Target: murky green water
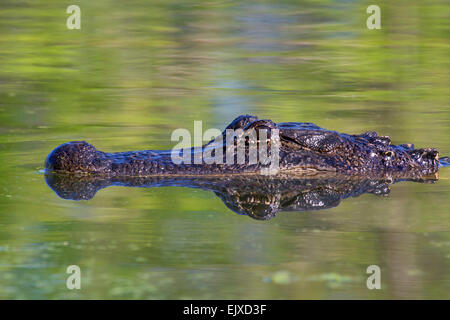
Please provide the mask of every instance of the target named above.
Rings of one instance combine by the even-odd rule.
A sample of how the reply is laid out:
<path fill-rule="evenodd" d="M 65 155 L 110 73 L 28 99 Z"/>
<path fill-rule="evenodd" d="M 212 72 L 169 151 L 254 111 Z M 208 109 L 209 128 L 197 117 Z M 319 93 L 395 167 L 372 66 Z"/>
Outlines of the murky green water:
<path fill-rule="evenodd" d="M 417 147 L 436 146 L 443 155 L 450 155 L 448 3 L 444 0 L 381 2 L 382 30 L 367 30 L 366 23 L 368 1 L 210 1 L 199 4 L 183 1 L 77 1 L 82 10 L 82 30 L 66 29 L 66 4 L 55 0 L 43 1 L 1 1 L 0 12 L 0 299 L 108 298 L 180 299 L 215 298 L 247 299 L 352 298 L 373 299 L 390 298 L 450 298 L 450 168 L 442 169 L 437 184 L 404 183 L 393 184 L 389 198 L 369 194 L 343 200 L 339 206 L 327 210 L 283 213 L 266 222 L 233 213 L 212 192 L 187 188 L 136 188 L 112 187 L 101 190 L 91 201 L 61 200 L 46 184 L 41 170 L 46 155 L 60 143 L 83 139 L 106 151 L 171 148 L 170 133 L 177 128 L 193 129 L 193 120 L 202 120 L 204 128 L 222 128 L 239 114 L 248 113 L 275 120 L 313 122 L 323 127 L 352 134 L 372 130 L 392 137 L 394 143 L 414 142 Z M 67 290 L 65 272 L 68 265 L 79 265 L 82 273 L 82 290 Z M 381 290 L 366 289 L 366 267 L 377 264 L 381 269 Z"/>

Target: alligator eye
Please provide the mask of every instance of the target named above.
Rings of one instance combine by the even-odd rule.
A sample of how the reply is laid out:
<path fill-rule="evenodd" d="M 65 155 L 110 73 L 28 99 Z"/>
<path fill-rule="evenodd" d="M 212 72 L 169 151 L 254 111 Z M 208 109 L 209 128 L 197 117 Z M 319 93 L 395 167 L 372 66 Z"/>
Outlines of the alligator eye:
<path fill-rule="evenodd" d="M 391 141 L 390 137 L 388 136 L 379 136 L 381 137 L 376 137 L 376 139 L 374 141 L 383 145 L 388 146 L 390 145 Z"/>
<path fill-rule="evenodd" d="M 394 157 L 394 152 L 392 151 L 386 151 L 385 154 L 385 156 L 390 157 Z"/>

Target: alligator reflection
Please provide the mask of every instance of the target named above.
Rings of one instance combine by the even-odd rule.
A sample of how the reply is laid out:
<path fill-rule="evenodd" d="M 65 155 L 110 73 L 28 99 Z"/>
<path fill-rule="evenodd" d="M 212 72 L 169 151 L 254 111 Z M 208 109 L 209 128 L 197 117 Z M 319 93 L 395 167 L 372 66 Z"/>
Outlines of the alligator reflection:
<path fill-rule="evenodd" d="M 267 220 L 273 218 L 279 211 L 304 211 L 328 209 L 338 206 L 341 200 L 351 197 L 357 197 L 366 193 L 384 196 L 390 194 L 389 186 L 400 181 L 433 182 L 437 180 L 437 175 L 411 179 L 369 179 L 361 177 L 340 177 L 336 176 L 316 177 L 302 177 L 297 178 L 282 176 L 190 176 L 114 177 L 103 179 L 98 177 L 54 174 L 46 174 L 46 183 L 60 198 L 74 200 L 88 200 L 93 198 L 98 190 L 111 186 L 144 187 L 164 187 L 168 186 L 198 188 L 214 192 L 224 203 L 231 210 L 239 214 L 243 214 L 258 220 Z"/>

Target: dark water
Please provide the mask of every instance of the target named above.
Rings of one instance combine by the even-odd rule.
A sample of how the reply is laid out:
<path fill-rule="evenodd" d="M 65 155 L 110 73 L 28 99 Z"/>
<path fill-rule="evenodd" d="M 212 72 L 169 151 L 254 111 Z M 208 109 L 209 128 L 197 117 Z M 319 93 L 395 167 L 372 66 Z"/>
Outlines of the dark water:
<path fill-rule="evenodd" d="M 450 179 L 450 168 L 441 169 L 437 183 L 404 182 L 391 185 L 389 197 L 369 194 L 343 199 L 340 205 L 324 210 L 280 212 L 271 220 L 261 221 L 232 212 L 212 191 L 182 187 L 130 188 L 114 186 L 100 190 L 91 201 L 62 200 L 47 186 L 42 170 L 45 157 L 58 144 L 73 140 L 85 140 L 106 151 L 172 148 L 171 133 L 176 128 L 192 129 L 194 120 L 203 120 L 203 128 L 222 128 L 239 114 L 248 113 L 277 121 L 313 122 L 323 127 L 347 133 L 359 133 L 372 130 L 391 137 L 394 143 L 414 142 L 417 147 L 436 147 L 444 155 L 450 155 L 448 2 L 437 0 L 426 4 L 418 0 L 381 4 L 382 30 L 367 30 L 366 23 L 368 1 L 305 1 L 212 1 L 202 4 L 173 1 L 78 1 L 82 11 L 82 30 L 67 30 L 65 7 L 60 1 L 2 1 L 0 13 L 0 262 L 0 298 L 29 299 L 80 298 L 125 298 L 154 299 L 225 298 L 240 299 L 358 298 L 367 299 L 398 298 L 450 298 Z M 78 265 L 82 271 L 82 290 L 66 289 L 67 266 Z M 377 264 L 381 269 L 381 290 L 366 289 L 366 267 Z"/>

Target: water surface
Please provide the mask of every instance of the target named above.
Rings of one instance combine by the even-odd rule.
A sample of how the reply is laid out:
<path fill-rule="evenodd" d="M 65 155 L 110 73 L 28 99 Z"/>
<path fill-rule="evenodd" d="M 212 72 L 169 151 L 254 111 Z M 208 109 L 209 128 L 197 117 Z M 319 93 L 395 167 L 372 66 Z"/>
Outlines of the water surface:
<path fill-rule="evenodd" d="M 66 30 L 65 5 L 56 0 L 44 1 L 3 1 L 0 17 L 0 299 L 101 299 L 105 298 L 172 299 L 321 299 L 450 298 L 450 168 L 443 168 L 436 183 L 403 182 L 392 185 L 389 197 L 367 194 L 342 200 L 339 206 L 323 210 L 280 212 L 273 219 L 261 221 L 234 213 L 211 191 L 183 187 L 131 188 L 112 186 L 99 191 L 90 201 L 61 200 L 47 185 L 42 170 L 45 157 L 58 144 L 73 140 L 84 140 L 107 152 L 146 149 L 169 149 L 177 143 L 169 140 L 175 128 L 193 129 L 193 120 L 203 120 L 203 128 L 223 128 L 239 114 L 249 113 L 278 122 L 300 121 L 351 134 L 373 131 L 391 136 L 394 144 L 412 142 L 418 147 L 436 147 L 444 155 L 450 155 L 448 3 L 443 0 L 429 2 L 409 1 L 382 4 L 382 30 L 368 30 L 365 24 L 368 2 L 346 1 L 210 1 L 204 4 L 174 1 L 78 1 L 82 11 L 82 30 Z M 378 264 L 382 273 L 382 290 L 366 289 L 366 267 Z M 79 265 L 82 271 L 82 290 L 67 290 L 66 283 L 68 265 Z"/>

